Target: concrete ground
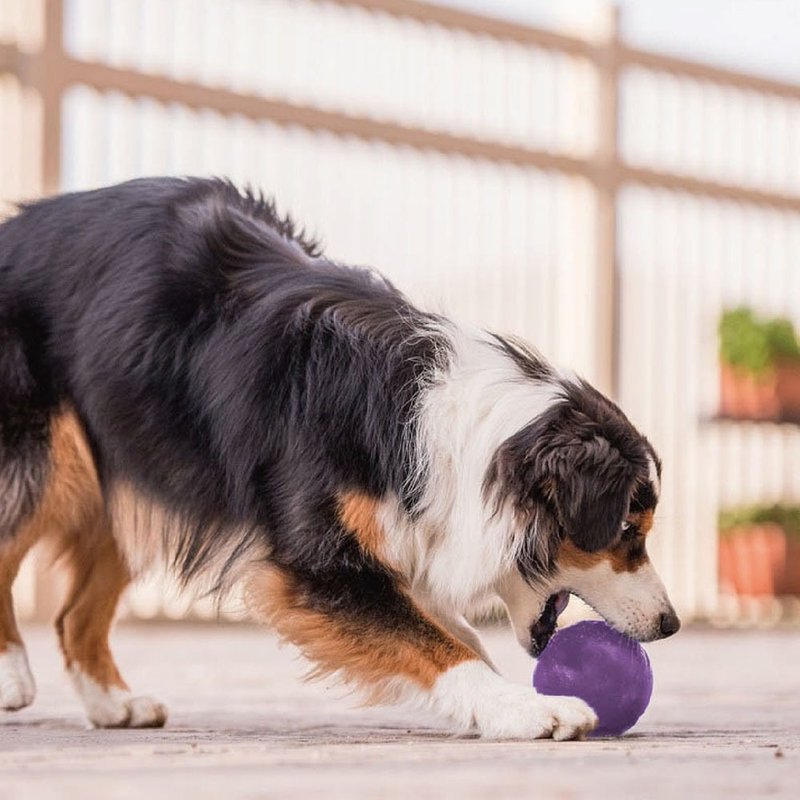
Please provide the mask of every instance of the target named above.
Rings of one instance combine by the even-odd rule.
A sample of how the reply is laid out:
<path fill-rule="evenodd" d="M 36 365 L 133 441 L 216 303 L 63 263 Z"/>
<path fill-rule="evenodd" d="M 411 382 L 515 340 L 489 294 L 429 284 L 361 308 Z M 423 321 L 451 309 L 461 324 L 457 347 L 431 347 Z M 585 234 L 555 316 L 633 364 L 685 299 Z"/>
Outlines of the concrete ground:
<path fill-rule="evenodd" d="M 405 710 L 359 709 L 339 689 L 297 681 L 304 668 L 290 649 L 280 649 L 271 634 L 246 626 L 123 625 L 116 632 L 116 651 L 130 683 L 140 692 L 152 692 L 169 704 L 172 718 L 163 731 L 89 731 L 59 665 L 52 632 L 37 627 L 26 631 L 40 692 L 32 709 L 0 717 L 0 798 L 104 798 L 203 800 L 207 798 L 430 798 L 668 798 L 796 798 L 800 796 L 800 629 L 742 632 L 687 629 L 673 639 L 648 646 L 657 680 L 651 706 L 634 731 L 621 739 L 563 743 L 545 741 L 502 743 L 450 736 L 436 722 Z M 485 633 L 489 648 L 500 666 L 514 680 L 528 682 L 532 665 L 507 631 L 495 629 Z"/>

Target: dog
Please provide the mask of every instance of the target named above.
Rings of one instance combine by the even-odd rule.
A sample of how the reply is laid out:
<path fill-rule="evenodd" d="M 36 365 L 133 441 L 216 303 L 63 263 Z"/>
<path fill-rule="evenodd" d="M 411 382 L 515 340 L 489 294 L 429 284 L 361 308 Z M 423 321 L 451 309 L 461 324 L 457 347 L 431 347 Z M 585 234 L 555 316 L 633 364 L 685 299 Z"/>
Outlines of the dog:
<path fill-rule="evenodd" d="M 241 586 L 250 608 L 315 663 L 315 675 L 335 674 L 364 691 L 371 701 L 414 701 L 450 720 L 455 729 L 494 738 L 582 738 L 597 724 L 594 712 L 578 698 L 538 696 L 533 689 L 508 683 L 497 673 L 466 615 L 489 598 L 500 597 L 521 645 L 535 657 L 546 646 L 570 593 L 582 598 L 617 629 L 642 642 L 670 636 L 681 625 L 645 549 L 660 491 L 661 463 L 653 448 L 612 402 L 573 373 L 561 371 L 524 343 L 421 311 L 375 271 L 336 263 L 263 197 L 218 179 L 152 178 L 28 203 L 0 226 L 0 706 L 13 711 L 33 702 L 34 684 L 12 608 L 11 587 L 24 553 L 41 538 L 55 545 L 72 581 L 56 625 L 65 664 L 91 723 L 98 727 L 161 727 L 168 716 L 162 703 L 131 693 L 114 662 L 107 640 L 117 602 L 130 581 L 164 556 L 181 581 L 220 594 Z"/>

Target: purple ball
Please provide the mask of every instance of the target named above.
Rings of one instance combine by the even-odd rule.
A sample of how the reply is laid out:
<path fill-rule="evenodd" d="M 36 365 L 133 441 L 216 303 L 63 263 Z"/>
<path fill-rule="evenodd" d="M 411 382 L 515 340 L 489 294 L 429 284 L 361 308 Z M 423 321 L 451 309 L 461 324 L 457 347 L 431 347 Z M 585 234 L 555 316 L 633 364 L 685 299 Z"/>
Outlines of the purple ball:
<path fill-rule="evenodd" d="M 538 659 L 533 676 L 533 685 L 540 694 L 577 696 L 588 703 L 598 715 L 599 723 L 592 736 L 618 736 L 633 727 L 648 706 L 653 690 L 653 675 L 648 656 L 639 643 L 616 631 L 602 621 L 583 621 L 558 631 Z"/>

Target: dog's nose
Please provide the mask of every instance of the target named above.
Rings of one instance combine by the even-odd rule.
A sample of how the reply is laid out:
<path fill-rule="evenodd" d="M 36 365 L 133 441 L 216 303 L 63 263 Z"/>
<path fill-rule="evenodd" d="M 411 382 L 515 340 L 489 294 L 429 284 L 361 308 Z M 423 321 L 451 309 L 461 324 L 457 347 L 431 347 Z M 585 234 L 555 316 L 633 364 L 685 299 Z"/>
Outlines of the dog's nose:
<path fill-rule="evenodd" d="M 671 612 L 661 614 L 659 626 L 661 634 L 665 638 L 674 634 L 679 630 L 681 625 L 680 620 L 674 611 L 669 611 Z"/>

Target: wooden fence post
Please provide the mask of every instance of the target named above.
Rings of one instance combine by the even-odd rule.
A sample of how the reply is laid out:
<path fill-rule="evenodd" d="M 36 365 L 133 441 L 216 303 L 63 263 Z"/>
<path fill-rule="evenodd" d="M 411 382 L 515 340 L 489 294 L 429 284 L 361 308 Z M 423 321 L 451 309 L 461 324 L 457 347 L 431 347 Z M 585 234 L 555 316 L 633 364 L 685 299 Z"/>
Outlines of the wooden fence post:
<path fill-rule="evenodd" d="M 64 58 L 63 45 L 64 27 L 63 0 L 47 0 L 45 4 L 43 47 L 37 58 L 36 83 L 41 98 L 43 114 L 42 119 L 43 128 L 42 137 L 42 173 L 43 191 L 47 194 L 55 192 L 60 188 L 61 166 L 61 110 L 64 81 Z"/>
<path fill-rule="evenodd" d="M 64 66 L 63 37 L 64 33 L 63 0 L 46 0 L 42 41 L 42 49 L 28 58 L 31 71 L 31 82 L 39 93 L 42 110 L 41 158 L 42 194 L 56 193 L 60 188 L 61 166 L 61 108 L 64 83 Z M 62 594 L 63 582 L 55 570 L 50 568 L 51 555 L 44 546 L 39 546 L 34 551 L 34 619 L 41 622 L 48 621 L 54 617 Z"/>
<path fill-rule="evenodd" d="M 596 374 L 599 388 L 613 396 L 618 390 L 618 323 L 617 218 L 618 190 L 620 176 L 618 154 L 619 10 L 614 4 L 606 9 L 609 16 L 603 42 L 599 45 L 596 66 L 598 79 L 597 118 L 597 139 L 595 156 L 596 230 L 595 246 L 596 268 Z"/>

